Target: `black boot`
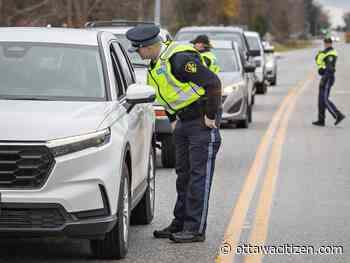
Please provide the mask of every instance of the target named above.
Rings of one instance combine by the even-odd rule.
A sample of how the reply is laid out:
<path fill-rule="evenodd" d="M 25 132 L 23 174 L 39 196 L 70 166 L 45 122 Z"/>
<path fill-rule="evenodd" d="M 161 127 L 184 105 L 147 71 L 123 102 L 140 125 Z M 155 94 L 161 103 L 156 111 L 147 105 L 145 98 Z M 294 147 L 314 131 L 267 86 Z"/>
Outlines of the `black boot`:
<path fill-rule="evenodd" d="M 170 238 L 171 234 L 179 232 L 183 230 L 183 227 L 179 225 L 174 224 L 172 223 L 167 227 L 163 229 L 159 230 L 155 230 L 153 233 L 154 237 L 157 238 Z"/>
<path fill-rule="evenodd" d="M 316 126 L 324 127 L 325 125 L 325 121 L 319 120 L 312 123 L 312 124 Z"/>
<path fill-rule="evenodd" d="M 335 122 L 334 125 L 338 125 L 341 121 L 345 119 L 345 114 L 344 116 L 341 112 L 337 117 Z"/>
<path fill-rule="evenodd" d="M 201 234 L 188 231 L 184 231 L 180 232 L 171 234 L 170 239 L 172 241 L 176 243 L 185 243 L 200 242 L 204 242 L 205 240 L 205 234 Z"/>

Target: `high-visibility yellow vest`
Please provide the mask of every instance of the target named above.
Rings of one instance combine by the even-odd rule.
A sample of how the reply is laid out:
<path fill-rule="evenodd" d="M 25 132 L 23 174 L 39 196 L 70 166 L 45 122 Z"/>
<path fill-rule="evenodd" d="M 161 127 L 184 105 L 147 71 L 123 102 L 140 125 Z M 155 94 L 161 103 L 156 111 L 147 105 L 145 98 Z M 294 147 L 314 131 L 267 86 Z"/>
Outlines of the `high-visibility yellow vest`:
<path fill-rule="evenodd" d="M 147 84 L 155 88 L 156 94 L 156 99 L 158 103 L 165 107 L 165 108 L 171 115 L 191 104 L 201 98 L 205 94 L 205 90 L 194 83 L 190 82 L 181 82 L 175 78 L 171 71 L 171 65 L 169 60 L 175 53 L 187 51 L 198 53 L 199 52 L 189 45 L 182 45 L 174 43 L 171 43 L 159 58 L 154 67 L 148 69 Z M 196 70 L 196 66 L 194 63 L 189 65 L 195 67 L 188 70 Z M 201 62 L 204 64 L 202 57 L 198 56 L 201 58 Z"/>
<path fill-rule="evenodd" d="M 334 49 L 331 50 L 327 52 L 324 52 L 322 51 L 317 54 L 316 58 L 316 62 L 318 69 L 326 69 L 326 65 L 325 60 L 330 56 L 332 56 L 337 57 L 338 55 L 336 50 Z"/>
<path fill-rule="evenodd" d="M 210 51 L 206 51 L 206 52 L 201 53 L 202 56 L 206 58 L 210 61 L 209 65 L 207 65 L 212 72 L 217 73 L 220 71 L 220 68 L 218 64 L 217 63 L 217 59 L 215 55 L 211 52 Z"/>

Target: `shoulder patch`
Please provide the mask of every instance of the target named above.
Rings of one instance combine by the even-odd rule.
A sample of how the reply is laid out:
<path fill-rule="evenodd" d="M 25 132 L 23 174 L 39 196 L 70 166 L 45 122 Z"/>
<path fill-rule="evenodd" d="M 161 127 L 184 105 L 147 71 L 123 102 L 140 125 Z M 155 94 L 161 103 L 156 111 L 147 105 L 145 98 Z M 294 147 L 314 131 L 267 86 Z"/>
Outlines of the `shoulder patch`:
<path fill-rule="evenodd" d="M 189 73 L 196 73 L 197 71 L 197 66 L 195 62 L 191 61 L 190 61 L 186 63 L 184 67 L 185 71 Z"/>

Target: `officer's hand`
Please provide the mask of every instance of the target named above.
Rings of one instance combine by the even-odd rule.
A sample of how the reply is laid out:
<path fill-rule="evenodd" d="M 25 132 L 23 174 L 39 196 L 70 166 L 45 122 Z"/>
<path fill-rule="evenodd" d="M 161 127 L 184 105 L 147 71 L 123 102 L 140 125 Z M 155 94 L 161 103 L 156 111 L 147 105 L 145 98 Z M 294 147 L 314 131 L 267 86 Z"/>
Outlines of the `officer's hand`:
<path fill-rule="evenodd" d="M 205 115 L 204 117 L 205 123 L 205 125 L 209 128 L 217 128 L 215 121 L 215 118 L 214 120 L 210 119 Z"/>
<path fill-rule="evenodd" d="M 172 131 L 174 131 L 176 126 L 177 120 L 176 120 L 172 122 L 171 123 Z"/>

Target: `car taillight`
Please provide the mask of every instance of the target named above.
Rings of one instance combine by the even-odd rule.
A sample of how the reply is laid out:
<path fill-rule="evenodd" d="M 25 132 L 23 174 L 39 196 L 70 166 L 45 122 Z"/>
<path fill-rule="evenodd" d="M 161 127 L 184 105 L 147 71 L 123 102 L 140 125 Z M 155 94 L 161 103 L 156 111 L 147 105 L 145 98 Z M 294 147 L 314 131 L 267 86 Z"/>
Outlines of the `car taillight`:
<path fill-rule="evenodd" d="M 167 116 L 165 110 L 155 110 L 155 113 L 156 117 L 166 117 Z"/>

